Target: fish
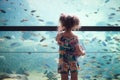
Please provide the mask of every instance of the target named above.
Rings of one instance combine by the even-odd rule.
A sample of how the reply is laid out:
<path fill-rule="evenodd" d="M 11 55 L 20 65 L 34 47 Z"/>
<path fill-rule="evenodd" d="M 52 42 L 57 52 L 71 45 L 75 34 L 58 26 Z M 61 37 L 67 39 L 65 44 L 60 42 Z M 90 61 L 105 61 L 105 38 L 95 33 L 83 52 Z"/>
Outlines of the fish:
<path fill-rule="evenodd" d="M 115 13 L 111 13 L 110 16 L 117 15 Z"/>
<path fill-rule="evenodd" d="M 108 64 L 110 64 L 110 62 L 105 63 Z"/>
<path fill-rule="evenodd" d="M 11 47 L 15 47 L 20 46 L 20 43 L 16 42 L 10 44 Z"/>
<path fill-rule="evenodd" d="M 38 19 L 38 21 L 44 22 L 44 20 L 42 19 Z"/>
<path fill-rule="evenodd" d="M 10 2 L 10 4 L 14 4 L 14 2 Z"/>
<path fill-rule="evenodd" d="M 30 39 L 31 35 L 32 36 L 30 32 L 25 31 L 24 33 L 23 31 L 22 39 L 26 40 Z"/>
<path fill-rule="evenodd" d="M 5 13 L 6 13 L 6 11 L 2 9 L 0 9 L 0 12 Z"/>
<path fill-rule="evenodd" d="M 119 26 L 119 24 L 115 24 L 115 26 Z"/>
<path fill-rule="evenodd" d="M 23 19 L 19 22 L 24 22 L 29 21 L 27 19 Z"/>
<path fill-rule="evenodd" d="M 35 14 L 30 14 L 33 16 Z"/>
<path fill-rule="evenodd" d="M 22 4 L 23 3 L 19 3 L 20 7 Z"/>
<path fill-rule="evenodd" d="M 33 54 L 30 52 L 28 52 L 28 54 Z"/>
<path fill-rule="evenodd" d="M 110 61 L 112 61 L 111 57 L 109 60 Z"/>
<path fill-rule="evenodd" d="M 94 59 L 97 57 L 94 56 L 90 58 Z"/>
<path fill-rule="evenodd" d="M 45 64 L 45 67 L 51 68 L 50 67 L 48 64 Z"/>
<path fill-rule="evenodd" d="M 84 16 L 89 17 L 89 15 L 87 14 Z"/>
<path fill-rule="evenodd" d="M 101 57 L 104 59 L 106 59 L 108 57 L 104 55 L 104 56 Z"/>
<path fill-rule="evenodd" d="M 115 10 L 118 12 L 120 12 L 120 10 Z"/>
<path fill-rule="evenodd" d="M 103 40 L 102 44 L 105 46 L 107 46 L 107 45 Z"/>
<path fill-rule="evenodd" d="M 55 47 L 51 47 L 53 49 L 57 49 Z"/>
<path fill-rule="evenodd" d="M 88 64 L 84 62 L 83 65 L 84 65 Z"/>
<path fill-rule="evenodd" d="M 27 9 L 24 9 L 24 11 L 27 11 Z"/>
<path fill-rule="evenodd" d="M 31 32 L 31 35 L 36 36 L 36 37 L 39 36 L 38 34 Z"/>
<path fill-rule="evenodd" d="M 85 78 L 90 79 L 92 77 L 90 75 L 86 75 Z"/>
<path fill-rule="evenodd" d="M 113 26 L 111 24 L 107 24 L 109 26 Z"/>
<path fill-rule="evenodd" d="M 117 79 L 118 79 L 118 76 L 120 76 L 119 72 L 118 74 L 116 74 L 118 73 L 114 74 L 114 78 Z"/>
<path fill-rule="evenodd" d="M 109 36 L 108 37 L 107 35 L 106 40 L 110 40 L 109 41 L 113 39 Z"/>
<path fill-rule="evenodd" d="M 4 38 L 8 39 L 12 39 L 11 36 L 4 36 Z"/>
<path fill-rule="evenodd" d="M 3 23 L 3 25 L 7 25 L 7 23 Z"/>
<path fill-rule="evenodd" d="M 116 50 L 120 51 L 120 48 L 116 48 Z"/>
<path fill-rule="evenodd" d="M 102 40 L 98 40 L 99 44 Z"/>
<path fill-rule="evenodd" d="M 99 12 L 99 8 L 98 7 L 97 11 L 93 12 L 96 14 Z"/>
<path fill-rule="evenodd" d="M 113 39 L 119 42 L 120 42 L 120 38 L 116 36 L 114 37 L 113 38 Z"/>
<path fill-rule="evenodd" d="M 94 12 L 96 14 L 99 12 Z"/>
<path fill-rule="evenodd" d="M 46 38 L 43 37 L 40 41 L 41 42 L 43 42 Z"/>
<path fill-rule="evenodd" d="M 47 74 L 48 72 L 49 71 L 45 70 L 44 74 Z"/>
<path fill-rule="evenodd" d="M 105 0 L 105 3 L 107 3 L 111 0 Z"/>
<path fill-rule="evenodd" d="M 109 8 L 112 10 L 117 10 L 113 7 Z"/>
<path fill-rule="evenodd" d="M 41 16 L 37 16 L 35 17 L 39 17 Z"/>
<path fill-rule="evenodd" d="M 104 51 L 108 51 L 108 49 L 103 49 Z"/>
<path fill-rule="evenodd" d="M 36 12 L 36 10 L 32 10 L 31 13 Z"/>
<path fill-rule="evenodd" d="M 115 17 L 109 16 L 108 19 L 113 19 Z"/>
<path fill-rule="evenodd" d="M 101 68 L 101 66 L 96 66 L 97 68 Z"/>
<path fill-rule="evenodd" d="M 42 45 L 43 47 L 47 47 L 49 45 Z"/>
<path fill-rule="evenodd" d="M 92 38 L 93 39 L 89 42 L 94 42 L 96 39 L 96 37 Z"/>

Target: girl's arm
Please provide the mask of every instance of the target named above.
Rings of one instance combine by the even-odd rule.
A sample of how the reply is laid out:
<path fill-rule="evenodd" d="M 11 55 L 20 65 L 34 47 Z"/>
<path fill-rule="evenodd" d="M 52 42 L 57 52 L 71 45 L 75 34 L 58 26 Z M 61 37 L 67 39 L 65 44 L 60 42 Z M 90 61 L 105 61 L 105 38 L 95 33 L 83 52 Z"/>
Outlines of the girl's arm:
<path fill-rule="evenodd" d="M 80 46 L 79 41 L 77 37 L 75 48 L 76 48 L 75 55 L 77 56 L 81 56 L 85 55 L 85 51 L 81 45 Z"/>
<path fill-rule="evenodd" d="M 56 42 L 57 40 L 58 45 L 62 45 L 64 43 L 60 41 L 61 35 L 61 33 L 58 33 L 56 37 Z"/>

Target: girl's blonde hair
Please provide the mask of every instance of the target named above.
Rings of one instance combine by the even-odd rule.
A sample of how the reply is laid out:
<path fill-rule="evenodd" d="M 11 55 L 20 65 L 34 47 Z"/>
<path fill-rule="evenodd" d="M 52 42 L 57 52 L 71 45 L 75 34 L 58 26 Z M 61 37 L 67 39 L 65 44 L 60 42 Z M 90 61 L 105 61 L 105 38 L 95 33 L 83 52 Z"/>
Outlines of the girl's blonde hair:
<path fill-rule="evenodd" d="M 59 19 L 60 24 L 62 24 L 58 27 L 58 31 L 69 30 L 79 30 L 80 28 L 79 24 L 80 24 L 79 18 L 76 16 L 74 16 L 62 14 L 61 15 Z"/>

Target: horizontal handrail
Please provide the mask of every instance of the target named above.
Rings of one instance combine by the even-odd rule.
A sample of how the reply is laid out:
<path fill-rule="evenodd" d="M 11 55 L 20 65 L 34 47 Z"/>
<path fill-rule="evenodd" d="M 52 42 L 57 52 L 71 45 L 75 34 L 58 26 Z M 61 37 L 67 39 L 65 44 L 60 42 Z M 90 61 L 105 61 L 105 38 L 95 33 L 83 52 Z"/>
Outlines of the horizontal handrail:
<path fill-rule="evenodd" d="M 0 31 L 57 31 L 57 26 L 0 26 Z M 82 28 L 77 31 L 120 31 L 120 26 L 82 26 Z"/>
<path fill-rule="evenodd" d="M 1 53 L 29 53 L 27 54 L 36 53 L 59 53 L 57 52 L 0 52 Z M 110 52 L 101 52 L 103 51 L 97 52 L 92 51 L 94 52 L 90 51 L 92 52 L 87 51 L 89 52 L 85 52 L 88 53 L 120 53 L 120 52 L 116 51 Z"/>

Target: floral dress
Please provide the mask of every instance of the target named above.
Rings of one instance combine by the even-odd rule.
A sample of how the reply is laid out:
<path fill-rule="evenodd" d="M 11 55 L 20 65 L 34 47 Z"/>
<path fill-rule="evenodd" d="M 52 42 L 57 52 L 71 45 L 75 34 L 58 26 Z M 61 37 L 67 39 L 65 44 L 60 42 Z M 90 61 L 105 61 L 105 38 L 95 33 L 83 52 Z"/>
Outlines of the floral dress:
<path fill-rule="evenodd" d="M 78 38 L 76 37 L 69 38 L 62 36 L 61 35 L 60 41 L 64 44 L 60 45 L 59 46 L 59 60 L 58 69 L 58 73 L 68 73 L 69 71 L 72 72 L 77 72 L 79 68 L 79 65 L 77 60 L 77 56 L 73 55 L 75 54 L 75 49 L 76 51 L 75 46 L 75 45 L 79 45 L 78 40 Z"/>

